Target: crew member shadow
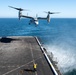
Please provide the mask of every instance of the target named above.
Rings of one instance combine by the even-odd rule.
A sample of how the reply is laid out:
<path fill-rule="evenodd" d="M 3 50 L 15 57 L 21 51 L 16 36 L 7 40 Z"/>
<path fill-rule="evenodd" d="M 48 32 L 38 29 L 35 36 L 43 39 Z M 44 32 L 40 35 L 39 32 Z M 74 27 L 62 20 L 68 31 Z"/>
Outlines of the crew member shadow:
<path fill-rule="evenodd" d="M 30 72 L 36 72 L 32 69 L 23 69 L 23 71 Z"/>
<path fill-rule="evenodd" d="M 8 38 L 6 37 L 2 37 L 1 39 L 0 37 L 0 42 L 5 43 L 10 43 L 15 40 L 17 39 Z"/>

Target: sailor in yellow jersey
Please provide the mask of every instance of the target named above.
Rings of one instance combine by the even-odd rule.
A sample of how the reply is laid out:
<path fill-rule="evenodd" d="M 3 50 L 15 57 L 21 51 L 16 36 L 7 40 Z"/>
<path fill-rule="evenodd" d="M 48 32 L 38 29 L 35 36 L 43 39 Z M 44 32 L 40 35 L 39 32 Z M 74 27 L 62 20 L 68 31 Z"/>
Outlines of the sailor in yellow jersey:
<path fill-rule="evenodd" d="M 33 66 L 35 72 L 37 68 L 37 64 L 34 63 Z"/>

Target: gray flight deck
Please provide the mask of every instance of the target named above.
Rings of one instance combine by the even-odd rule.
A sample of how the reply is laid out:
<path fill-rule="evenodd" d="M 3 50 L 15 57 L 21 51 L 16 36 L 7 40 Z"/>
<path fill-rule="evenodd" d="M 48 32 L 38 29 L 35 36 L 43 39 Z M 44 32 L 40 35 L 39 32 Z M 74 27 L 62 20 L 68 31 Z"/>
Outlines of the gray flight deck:
<path fill-rule="evenodd" d="M 41 49 L 36 40 L 34 37 L 2 37 L 4 38 L 0 37 L 0 75 L 54 75 L 54 74 L 49 65 L 46 59 L 45 58 L 44 54 L 42 53 Z M 34 72 L 33 67 L 33 63 L 36 63 L 37 65 L 37 70 L 38 71 Z"/>

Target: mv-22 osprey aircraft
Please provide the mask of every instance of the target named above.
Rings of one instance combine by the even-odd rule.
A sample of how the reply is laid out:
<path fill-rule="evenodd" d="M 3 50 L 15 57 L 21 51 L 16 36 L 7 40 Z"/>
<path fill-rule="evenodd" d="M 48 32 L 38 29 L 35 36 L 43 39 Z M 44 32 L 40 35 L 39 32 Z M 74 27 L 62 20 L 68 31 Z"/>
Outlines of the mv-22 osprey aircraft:
<path fill-rule="evenodd" d="M 56 14 L 60 12 L 51 12 L 49 11 L 44 13 L 47 13 L 47 17 L 37 17 L 37 16 L 36 14 L 36 18 L 29 16 L 22 15 L 22 11 L 28 11 L 28 10 L 20 8 L 15 8 L 17 7 L 8 6 L 11 8 L 15 9 L 19 11 L 18 15 L 19 19 L 19 21 L 21 17 L 28 18 L 30 19 L 29 26 L 31 23 L 35 23 L 33 24 L 38 25 L 39 24 L 38 20 L 40 19 L 44 19 L 47 20 L 48 24 L 50 21 L 50 14 Z"/>

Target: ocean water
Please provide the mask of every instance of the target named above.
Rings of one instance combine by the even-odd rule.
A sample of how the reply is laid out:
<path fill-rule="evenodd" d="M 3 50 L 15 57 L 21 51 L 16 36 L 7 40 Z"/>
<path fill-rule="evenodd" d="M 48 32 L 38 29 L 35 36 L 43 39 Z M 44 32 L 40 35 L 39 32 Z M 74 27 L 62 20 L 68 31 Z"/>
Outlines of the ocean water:
<path fill-rule="evenodd" d="M 37 36 L 40 40 L 43 45 L 47 50 L 49 53 L 52 52 L 54 56 L 54 58 L 57 58 L 58 64 L 57 64 L 60 70 L 63 75 L 76 75 L 76 19 L 74 18 L 52 18 L 50 23 L 48 24 L 46 20 L 41 20 L 39 21 L 39 25 L 37 26 L 33 25 L 35 24 L 28 25 L 29 21 L 29 19 L 21 19 L 20 21 L 16 18 L 0 18 L 0 37 L 11 36 Z"/>

